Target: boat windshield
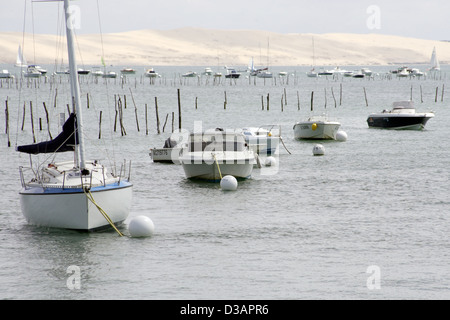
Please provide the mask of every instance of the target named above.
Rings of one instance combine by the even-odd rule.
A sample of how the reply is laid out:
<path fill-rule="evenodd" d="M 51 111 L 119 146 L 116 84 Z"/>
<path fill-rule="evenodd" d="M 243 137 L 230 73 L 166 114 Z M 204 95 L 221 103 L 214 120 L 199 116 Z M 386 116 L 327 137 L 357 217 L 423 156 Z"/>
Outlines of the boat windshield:
<path fill-rule="evenodd" d="M 246 142 L 243 135 L 230 134 L 224 133 L 218 134 L 199 134 L 191 135 L 189 143 L 189 152 L 218 151 L 218 152 L 229 151 L 244 151 L 246 147 Z"/>

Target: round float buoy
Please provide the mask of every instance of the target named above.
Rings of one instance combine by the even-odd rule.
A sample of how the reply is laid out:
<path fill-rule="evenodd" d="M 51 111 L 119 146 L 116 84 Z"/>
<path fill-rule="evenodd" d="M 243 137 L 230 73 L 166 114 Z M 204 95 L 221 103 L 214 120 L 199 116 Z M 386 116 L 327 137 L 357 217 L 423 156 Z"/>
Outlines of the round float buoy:
<path fill-rule="evenodd" d="M 313 148 L 313 155 L 316 156 L 320 156 L 324 155 L 325 151 L 324 146 L 320 144 L 316 144 Z"/>
<path fill-rule="evenodd" d="M 318 127 L 316 123 L 313 123 L 312 125 L 312 129 L 314 132 L 317 128 Z"/>
<path fill-rule="evenodd" d="M 131 220 L 128 226 L 128 229 L 132 237 L 147 237 L 151 236 L 154 232 L 154 225 L 152 220 L 146 216 L 137 216 Z"/>
<path fill-rule="evenodd" d="M 339 141 L 346 141 L 348 136 L 347 137 L 347 133 L 341 130 L 339 130 L 336 134 L 336 140 Z"/>
<path fill-rule="evenodd" d="M 234 176 L 228 175 L 227 175 L 223 177 L 220 182 L 221 189 L 225 191 L 233 191 L 237 190 L 238 184 L 237 180 Z"/>
<path fill-rule="evenodd" d="M 276 159 L 272 156 L 270 156 L 266 158 L 265 163 L 266 166 L 275 166 L 276 164 Z"/>

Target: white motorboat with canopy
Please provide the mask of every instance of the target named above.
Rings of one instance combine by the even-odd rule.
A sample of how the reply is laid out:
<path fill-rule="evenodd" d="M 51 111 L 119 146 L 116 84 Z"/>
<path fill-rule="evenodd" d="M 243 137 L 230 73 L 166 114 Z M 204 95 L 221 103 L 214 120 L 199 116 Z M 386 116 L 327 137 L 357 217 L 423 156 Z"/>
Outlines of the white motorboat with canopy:
<path fill-rule="evenodd" d="M 193 133 L 189 135 L 188 143 L 188 147 L 184 149 L 179 159 L 183 167 L 187 179 L 198 179 L 212 181 L 220 181 L 224 176 L 229 175 L 233 176 L 238 179 L 246 179 L 250 177 L 252 173 L 254 164 L 256 164 L 256 160 L 253 151 L 249 150 L 243 134 L 232 131 L 208 131 L 200 133 Z"/>

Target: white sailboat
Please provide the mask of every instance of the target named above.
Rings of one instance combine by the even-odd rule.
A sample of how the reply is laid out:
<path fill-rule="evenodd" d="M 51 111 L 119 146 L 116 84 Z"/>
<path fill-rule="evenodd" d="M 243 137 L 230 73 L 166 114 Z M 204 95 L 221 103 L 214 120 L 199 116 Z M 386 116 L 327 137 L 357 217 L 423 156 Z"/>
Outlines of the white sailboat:
<path fill-rule="evenodd" d="M 75 112 L 71 114 L 63 127 L 63 131 L 53 140 L 36 144 L 17 147 L 17 151 L 32 154 L 74 151 L 74 155 L 70 161 L 55 162 L 42 164 L 28 171 L 20 166 L 22 189 L 19 193 L 22 212 L 28 223 L 41 226 L 88 231 L 111 226 L 119 232 L 116 225 L 124 221 L 128 216 L 131 205 L 132 191 L 132 183 L 127 179 L 107 170 L 107 168 L 96 161 L 89 161 L 85 160 L 82 110 L 78 78 L 71 22 L 71 14 L 69 10 L 69 0 L 64 0 L 64 4 L 71 87 L 71 91 L 75 107 Z M 31 180 L 25 180 L 25 172 L 33 172 Z"/>
<path fill-rule="evenodd" d="M 432 53 L 430 64 L 431 64 L 430 72 L 431 71 L 440 71 L 440 64 L 437 58 L 436 50 L 435 46 Z"/>
<path fill-rule="evenodd" d="M 16 60 L 16 62 L 15 66 L 18 67 L 24 68 L 28 67 L 28 64 L 23 54 L 23 52 L 21 47 L 19 44 L 18 52 Z"/>

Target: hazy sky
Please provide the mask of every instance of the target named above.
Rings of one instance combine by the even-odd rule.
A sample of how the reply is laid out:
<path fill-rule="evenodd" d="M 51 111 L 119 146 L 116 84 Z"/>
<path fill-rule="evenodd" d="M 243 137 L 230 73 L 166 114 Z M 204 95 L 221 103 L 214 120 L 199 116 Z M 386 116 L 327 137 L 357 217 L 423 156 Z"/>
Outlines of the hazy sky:
<path fill-rule="evenodd" d="M 142 29 L 152 29 L 165 30 L 186 27 L 195 27 L 230 30 L 243 29 L 271 31 L 281 33 L 376 33 L 436 40 L 450 39 L 450 0 L 369 0 L 205 0 L 75 0 L 70 3 L 78 8 L 80 25 L 77 33 L 100 33 L 100 26 L 98 17 L 100 13 L 101 29 L 103 33 L 118 32 Z M 0 32 L 9 31 L 23 31 L 24 19 L 25 14 L 25 31 L 32 32 L 56 34 L 58 9 L 63 7 L 53 2 L 38 3 L 27 0 L 0 0 Z"/>

